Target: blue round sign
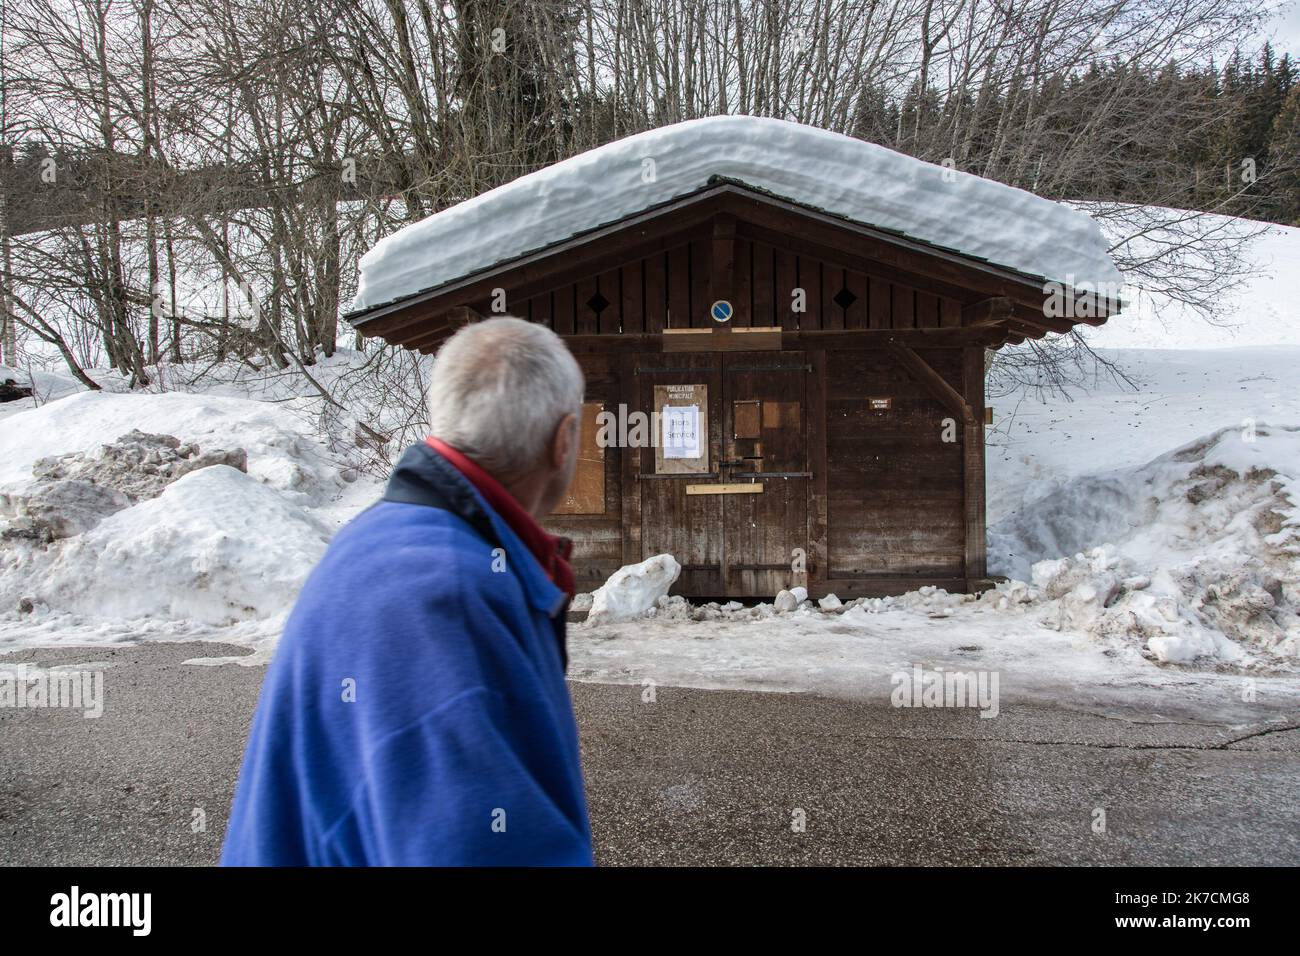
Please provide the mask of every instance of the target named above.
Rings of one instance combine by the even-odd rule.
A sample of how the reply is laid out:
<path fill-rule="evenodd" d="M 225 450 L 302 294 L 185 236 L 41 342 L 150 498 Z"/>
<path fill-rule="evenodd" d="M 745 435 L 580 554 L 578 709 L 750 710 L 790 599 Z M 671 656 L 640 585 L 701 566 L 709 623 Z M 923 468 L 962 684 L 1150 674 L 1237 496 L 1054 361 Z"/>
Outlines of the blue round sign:
<path fill-rule="evenodd" d="M 726 300 L 716 300 L 711 307 L 711 316 L 716 322 L 723 323 L 729 321 L 733 314 L 733 308 L 731 303 Z"/>

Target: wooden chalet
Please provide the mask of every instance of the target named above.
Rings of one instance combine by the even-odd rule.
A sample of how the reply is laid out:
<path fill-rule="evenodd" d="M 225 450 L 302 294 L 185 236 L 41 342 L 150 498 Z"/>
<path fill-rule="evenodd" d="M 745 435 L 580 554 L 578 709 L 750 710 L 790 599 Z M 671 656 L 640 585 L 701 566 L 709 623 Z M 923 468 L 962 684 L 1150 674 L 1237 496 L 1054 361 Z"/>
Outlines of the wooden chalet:
<path fill-rule="evenodd" d="M 593 588 L 621 566 L 667 552 L 684 568 L 673 592 L 693 597 L 769 598 L 782 588 L 804 584 L 811 595 L 878 596 L 933 584 L 956 592 L 987 587 L 985 519 L 985 350 L 1070 329 L 1076 320 L 1100 325 L 1116 303 L 1097 300 L 1088 319 L 1051 318 L 1044 312 L 1044 279 L 783 199 L 741 183 L 719 179 L 691 193 L 477 272 L 347 317 L 362 334 L 430 354 L 461 325 L 501 312 L 545 324 L 564 338 L 587 374 L 582 453 L 575 487 L 548 527 L 573 538 L 580 589 Z M 645 447 L 601 446 L 598 423 L 662 411 L 661 426 L 700 432 L 666 449 L 662 440 Z"/>

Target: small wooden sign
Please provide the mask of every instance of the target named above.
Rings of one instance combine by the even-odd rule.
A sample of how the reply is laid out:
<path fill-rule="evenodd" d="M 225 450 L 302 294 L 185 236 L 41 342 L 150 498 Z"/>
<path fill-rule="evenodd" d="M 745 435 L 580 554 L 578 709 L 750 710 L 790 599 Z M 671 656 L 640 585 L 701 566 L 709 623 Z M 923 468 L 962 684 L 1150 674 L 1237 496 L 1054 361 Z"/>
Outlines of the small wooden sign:
<path fill-rule="evenodd" d="M 764 487 L 762 483 L 727 483 L 686 485 L 686 495 L 712 495 L 735 494 L 758 494 L 763 493 Z"/>
<path fill-rule="evenodd" d="M 892 410 L 892 397 L 872 397 L 868 399 L 870 409 L 874 411 Z"/>

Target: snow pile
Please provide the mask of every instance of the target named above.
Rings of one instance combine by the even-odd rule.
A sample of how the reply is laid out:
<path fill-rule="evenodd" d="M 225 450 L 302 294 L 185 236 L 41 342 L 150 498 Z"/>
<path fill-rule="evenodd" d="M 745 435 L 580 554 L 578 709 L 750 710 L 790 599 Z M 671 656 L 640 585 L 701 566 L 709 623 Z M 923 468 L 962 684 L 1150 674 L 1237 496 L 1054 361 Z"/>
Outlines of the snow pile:
<path fill-rule="evenodd" d="M 1104 546 L 1073 557 L 1037 563 L 1033 570 L 1034 581 L 1055 604 L 1045 625 L 1082 631 L 1102 641 L 1127 642 L 1137 639 L 1162 663 L 1190 664 L 1199 660 L 1239 664 L 1251 663 L 1247 645 L 1281 656 L 1300 655 L 1300 628 L 1294 611 L 1285 605 L 1280 581 L 1257 562 L 1249 561 L 1242 567 L 1192 565 L 1172 571 L 1160 571 L 1156 579 L 1136 572 L 1133 564 Z"/>
<path fill-rule="evenodd" d="M 1078 285 L 1122 282 L 1100 228 L 1086 213 L 1003 184 L 925 162 L 861 140 L 782 120 L 745 116 L 713 116 L 674 124 L 620 139 L 525 176 L 407 226 L 378 243 L 360 261 L 359 288 L 351 309 L 363 310 L 441 285 L 702 189 L 717 177 L 740 182 L 796 203 L 947 248 L 1026 273 Z"/>
<path fill-rule="evenodd" d="M 55 609 L 98 618 L 117 619 L 156 616 L 187 619 L 213 625 L 272 617 L 288 610 L 307 574 L 323 554 L 331 531 L 278 492 L 229 466 L 217 465 L 192 472 L 166 487 L 161 495 L 112 514 L 87 532 L 74 536 L 53 549 L 10 549 L 0 560 L 0 606 L 8 610 L 28 601 L 37 615 Z"/>
<path fill-rule="evenodd" d="M 1242 429 L 1225 429 L 1174 450 L 1142 466 L 1062 481 L 1050 492 L 1010 514 L 990 530 L 991 570 L 1030 579 L 1052 607 L 1050 626 L 1081 631 L 1103 641 L 1140 643 L 1161 662 L 1188 663 L 1198 660 L 1242 664 L 1260 655 L 1293 658 L 1300 654 L 1300 428 L 1258 425 Z"/>
<path fill-rule="evenodd" d="M 933 618 L 945 618 L 951 616 L 955 608 L 976 598 L 972 595 L 954 594 L 933 586 L 925 586 L 919 589 L 901 594 L 875 598 L 859 598 L 844 605 L 843 617 L 848 621 L 859 621 L 866 615 L 894 611 L 905 611 Z"/>
<path fill-rule="evenodd" d="M 330 510 L 345 484 L 323 447 L 303 433 L 302 425 L 283 407 L 242 399 L 172 393 L 162 395 L 81 393 L 0 420 L 0 629 L 24 643 L 39 632 L 79 632 L 89 641 L 99 640 L 98 632 L 130 620 L 137 633 L 167 621 L 193 631 L 253 622 L 270 635 L 325 548 L 335 524 Z"/>
<path fill-rule="evenodd" d="M 161 394 L 113 394 L 101 392 L 82 392 L 0 420 L 0 488 L 28 483 L 37 460 L 79 452 L 91 455 L 107 440 L 136 430 L 177 436 L 204 449 L 244 449 L 250 476 L 281 491 L 301 495 L 302 504 L 318 505 L 337 493 L 343 483 L 323 447 L 305 434 L 304 425 L 292 412 L 272 404 L 245 399 L 173 392 Z"/>
<path fill-rule="evenodd" d="M 182 442 L 172 435 L 156 435 L 134 430 L 99 448 L 90 453 L 79 452 L 38 460 L 33 467 L 33 476 L 39 482 L 86 481 L 114 489 L 133 501 L 156 497 L 165 486 L 192 471 L 215 464 L 223 464 L 247 472 L 247 453 L 242 449 L 201 451 L 198 444 Z"/>
<path fill-rule="evenodd" d="M 591 622 L 609 622 L 635 619 L 654 609 L 680 575 L 681 566 L 670 554 L 660 554 L 634 565 L 625 566 L 614 573 L 593 595 L 587 620 Z"/>
<path fill-rule="evenodd" d="M 193 471 L 216 464 L 224 464 L 246 472 L 248 458 L 242 449 L 201 452 L 196 444 L 183 444 L 175 437 L 134 431 L 90 453 L 80 452 L 38 460 L 32 468 L 34 481 L 18 493 L 0 493 L 0 539 L 24 538 L 45 543 L 79 534 L 95 526 L 101 519 L 140 500 L 156 497 L 168 484 Z"/>

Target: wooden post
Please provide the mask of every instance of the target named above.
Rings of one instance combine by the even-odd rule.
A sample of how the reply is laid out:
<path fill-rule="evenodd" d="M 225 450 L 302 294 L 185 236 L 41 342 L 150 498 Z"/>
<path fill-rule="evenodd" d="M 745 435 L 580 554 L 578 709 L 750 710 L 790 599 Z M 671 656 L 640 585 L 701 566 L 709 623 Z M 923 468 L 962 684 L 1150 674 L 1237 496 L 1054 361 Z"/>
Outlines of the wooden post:
<path fill-rule="evenodd" d="M 641 470 L 642 449 L 619 446 L 621 504 L 620 525 L 622 532 L 622 561 L 624 565 L 638 563 L 643 560 L 640 485 L 638 476 Z M 620 378 L 619 399 L 624 408 L 614 410 L 616 414 L 629 415 L 639 407 L 638 395 L 639 381 L 635 372 L 637 355 L 626 351 L 617 358 Z"/>
<path fill-rule="evenodd" d="M 828 503 L 826 381 L 827 367 L 825 350 L 809 352 L 811 371 L 806 392 L 807 410 L 807 447 L 808 465 L 812 475 L 809 486 L 808 515 L 808 567 L 807 584 L 809 594 L 815 597 L 825 596 L 829 574 L 828 535 Z"/>
<path fill-rule="evenodd" d="M 734 216 L 723 213 L 713 219 L 713 235 L 711 249 L 711 263 L 709 275 L 709 303 L 705 308 L 711 310 L 712 303 L 722 299 L 732 303 L 734 290 L 734 276 L 736 253 L 736 234 Z M 714 334 L 730 335 L 735 316 L 735 308 L 733 302 L 733 315 L 726 323 L 718 323 L 709 315 L 708 320 Z"/>
<path fill-rule="evenodd" d="M 966 404 L 973 414 L 973 421 L 967 421 L 963 427 L 963 459 L 965 526 L 965 572 L 967 591 L 978 589 L 987 586 L 986 500 L 985 478 L 984 393 L 985 368 L 983 348 L 967 347 L 963 349 L 963 395 Z"/>
<path fill-rule="evenodd" d="M 720 214 L 713 219 L 711 267 L 709 277 L 710 303 L 721 299 L 732 300 L 734 291 L 734 274 L 736 255 L 736 227 L 734 217 L 728 214 Z"/>

